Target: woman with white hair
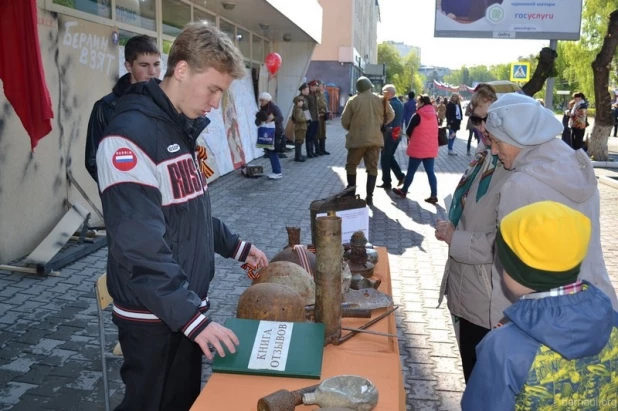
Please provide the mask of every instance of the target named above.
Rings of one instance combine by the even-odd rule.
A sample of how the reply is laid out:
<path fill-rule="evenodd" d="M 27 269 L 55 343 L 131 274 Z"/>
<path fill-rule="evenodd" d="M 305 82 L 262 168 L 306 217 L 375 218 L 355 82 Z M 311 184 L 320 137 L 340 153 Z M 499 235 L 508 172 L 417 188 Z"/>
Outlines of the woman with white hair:
<path fill-rule="evenodd" d="M 499 220 L 513 211 L 529 204 L 547 200 L 561 203 L 586 215 L 592 223 L 592 235 L 586 256 L 581 265 L 579 279 L 587 280 L 606 294 L 612 302 L 614 309 L 618 309 L 618 302 L 604 262 L 600 236 L 600 198 L 595 175 L 591 161 L 583 150 L 573 150 L 556 137 L 562 133 L 563 126 L 553 113 L 532 98 L 518 94 L 509 94 L 502 97 L 490 107 L 487 117 L 486 128 L 491 141 L 492 153 L 498 156 L 505 168 L 514 171 L 501 189 L 498 210 Z M 501 280 L 502 266 L 497 258 L 492 271 L 493 294 L 503 292 Z M 506 304 L 492 316 L 495 323 L 499 320 L 503 310 L 507 308 Z M 568 244 L 564 252 L 569 254 Z"/>
<path fill-rule="evenodd" d="M 285 145 L 281 141 L 283 137 L 283 117 L 281 111 L 277 105 L 272 102 L 272 97 L 268 92 L 264 92 L 259 95 L 258 101 L 260 106 L 260 109 L 256 115 L 255 125 L 259 127 L 263 123 L 269 123 L 274 122 L 275 126 L 275 146 L 274 150 L 266 150 L 270 160 L 272 169 L 272 173 L 268 175 L 269 179 L 282 179 L 282 171 L 279 159 L 288 157 L 280 150 L 285 149 Z"/>

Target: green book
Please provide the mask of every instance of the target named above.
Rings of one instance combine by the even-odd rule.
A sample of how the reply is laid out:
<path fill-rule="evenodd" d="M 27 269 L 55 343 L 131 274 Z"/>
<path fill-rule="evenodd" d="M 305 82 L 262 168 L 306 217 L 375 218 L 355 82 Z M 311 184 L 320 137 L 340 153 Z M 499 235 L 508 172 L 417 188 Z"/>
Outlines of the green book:
<path fill-rule="evenodd" d="M 226 350 L 226 357 L 216 356 L 212 364 L 213 372 L 270 376 L 280 376 L 319 379 L 321 374 L 324 337 L 324 324 L 308 322 L 304 323 L 250 320 L 230 318 L 225 322 L 225 326 L 233 331 L 239 339 L 240 345 L 236 347 L 236 353 L 231 354 Z"/>

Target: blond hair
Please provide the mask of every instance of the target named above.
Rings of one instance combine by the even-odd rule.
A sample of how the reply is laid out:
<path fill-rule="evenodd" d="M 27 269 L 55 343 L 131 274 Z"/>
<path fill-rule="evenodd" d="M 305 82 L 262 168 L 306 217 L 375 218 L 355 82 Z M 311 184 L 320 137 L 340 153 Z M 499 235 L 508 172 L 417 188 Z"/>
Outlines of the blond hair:
<path fill-rule="evenodd" d="M 192 71 L 200 73 L 210 68 L 222 73 L 230 75 L 234 80 L 245 76 L 245 68 L 242 55 L 228 36 L 218 29 L 203 23 L 198 22 L 186 25 L 172 45 L 168 59 L 168 64 L 165 77 L 171 77 L 177 64 L 181 61 L 186 61 Z"/>
<path fill-rule="evenodd" d="M 492 86 L 488 84 L 479 84 L 474 92 L 469 103 L 472 111 L 479 105 L 483 103 L 491 103 L 495 102 L 498 98 L 496 93 Z"/>

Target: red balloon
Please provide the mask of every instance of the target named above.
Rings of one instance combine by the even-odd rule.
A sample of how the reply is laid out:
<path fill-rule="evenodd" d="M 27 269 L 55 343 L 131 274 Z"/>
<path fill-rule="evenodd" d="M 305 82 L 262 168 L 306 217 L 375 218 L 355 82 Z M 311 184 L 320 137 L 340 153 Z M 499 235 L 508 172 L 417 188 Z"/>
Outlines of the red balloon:
<path fill-rule="evenodd" d="M 282 63 L 282 59 L 280 55 L 277 53 L 271 53 L 266 56 L 265 63 L 267 68 L 271 75 L 274 75 L 279 69 Z"/>

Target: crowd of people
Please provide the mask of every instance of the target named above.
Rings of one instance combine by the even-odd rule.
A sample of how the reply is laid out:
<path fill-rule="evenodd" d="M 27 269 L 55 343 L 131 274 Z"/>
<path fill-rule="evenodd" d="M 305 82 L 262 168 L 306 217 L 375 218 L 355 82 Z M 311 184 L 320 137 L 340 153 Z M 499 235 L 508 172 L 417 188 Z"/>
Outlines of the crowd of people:
<path fill-rule="evenodd" d="M 470 101 L 470 120 L 481 140 L 475 156 L 456 188 L 446 221 L 437 222 L 435 236 L 450 246 L 441 288 L 440 301 L 446 297 L 455 328 L 467 386 L 462 401 L 463 410 L 538 409 L 543 406 L 568 406 L 574 401 L 600 401 L 615 382 L 608 378 L 597 379 L 594 373 L 607 367 L 618 355 L 613 349 L 618 341 L 618 302 L 604 263 L 600 239 L 599 193 L 593 167 L 586 153 L 574 149 L 557 138 L 563 128 L 559 120 L 538 101 L 517 92 L 500 93 L 490 84 L 481 84 Z"/>
<path fill-rule="evenodd" d="M 618 363 L 618 302 L 605 265 L 600 240 L 599 191 L 590 159 L 581 149 L 587 106 L 584 94 L 577 92 L 567 113 L 571 141 L 566 144 L 556 138 L 566 127 L 537 100 L 489 83 L 478 85 L 467 108 L 469 136 L 479 139 L 476 151 L 454 192 L 447 219 L 436 223 L 435 238 L 448 244 L 448 256 L 439 297 L 446 298 L 456 332 L 467 386 L 461 403 L 464 410 L 536 409 L 542 406 L 566 405 L 565 401 L 610 398 L 616 387 L 614 364 Z M 201 358 L 234 351 L 239 342 L 233 332 L 204 315 L 209 308 L 208 290 L 215 271 L 214 253 L 258 267 L 269 265 L 263 252 L 233 233 L 220 219 L 213 217 L 196 140 L 209 122 L 205 114 L 220 104 L 222 94 L 245 72 L 242 55 L 227 36 L 214 27 L 190 23 L 173 42 L 164 79 L 160 82 L 160 53 L 148 36 L 134 36 L 124 48 L 127 72 L 110 93 L 95 104 L 88 127 L 86 166 L 99 188 L 108 240 L 107 286 L 114 301 L 113 316 L 124 358 L 121 375 L 127 389 L 117 410 L 158 409 L 189 409 L 200 392 Z M 438 154 L 440 127 L 445 127 L 450 156 L 464 116 L 457 93 L 447 101 L 410 93 L 405 103 L 398 98 L 394 85 L 386 84 L 379 96 L 368 78 L 360 77 L 340 119 L 346 134 L 346 169 L 348 188 L 356 187 L 357 168 L 363 160 L 367 174 L 366 201 L 371 206 L 380 167 L 383 188 L 405 198 L 420 164 L 424 166 L 431 191 L 426 203 L 439 203 L 434 165 Z M 325 122 L 329 115 L 321 81 L 303 82 L 294 101 L 294 162 L 327 155 Z M 272 163 L 272 179 L 282 178 L 280 159 L 285 147 L 282 114 L 269 93 L 260 93 L 256 125 L 274 123 L 274 141 L 267 153 Z M 395 152 L 406 135 L 408 164 L 405 174 L 395 158 Z"/>

